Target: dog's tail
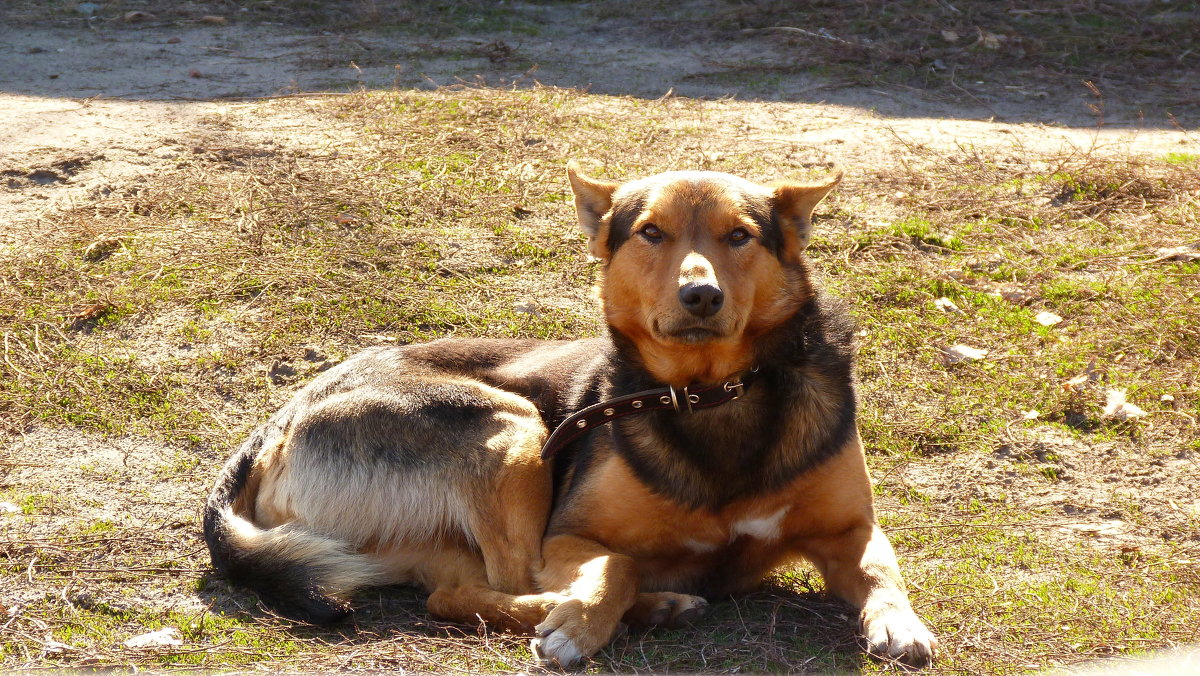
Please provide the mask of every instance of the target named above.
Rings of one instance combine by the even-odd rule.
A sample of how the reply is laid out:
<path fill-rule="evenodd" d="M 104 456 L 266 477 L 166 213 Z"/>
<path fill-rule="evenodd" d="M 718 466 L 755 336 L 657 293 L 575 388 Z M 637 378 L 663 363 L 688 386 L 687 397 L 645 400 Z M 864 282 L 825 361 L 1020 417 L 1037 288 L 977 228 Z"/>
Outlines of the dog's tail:
<path fill-rule="evenodd" d="M 379 566 L 346 543 L 293 524 L 267 529 L 261 528 L 235 511 L 235 505 L 253 505 L 257 486 L 250 480 L 255 459 L 266 444 L 279 444 L 284 432 L 275 420 L 258 428 L 223 468 L 205 506 L 204 532 L 214 568 L 231 581 L 254 590 L 265 604 L 284 616 L 316 624 L 329 624 L 345 618 L 352 611 L 347 598 L 358 588 L 386 581 Z M 282 411 L 279 417 L 286 418 L 288 412 Z"/>

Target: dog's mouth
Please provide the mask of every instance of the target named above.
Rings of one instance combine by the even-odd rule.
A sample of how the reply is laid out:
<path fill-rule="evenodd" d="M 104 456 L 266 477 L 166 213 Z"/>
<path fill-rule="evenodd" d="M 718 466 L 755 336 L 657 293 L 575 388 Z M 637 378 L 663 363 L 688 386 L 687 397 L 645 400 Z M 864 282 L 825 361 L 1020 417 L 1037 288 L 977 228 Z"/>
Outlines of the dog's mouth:
<path fill-rule="evenodd" d="M 668 335 L 676 341 L 691 344 L 705 343 L 720 338 L 721 334 L 708 328 L 695 327 L 672 332 Z"/>
<path fill-rule="evenodd" d="M 726 332 L 712 325 L 693 323 L 670 326 L 665 326 L 655 321 L 655 332 L 663 341 L 693 345 L 699 345 L 719 340 L 726 337 Z"/>

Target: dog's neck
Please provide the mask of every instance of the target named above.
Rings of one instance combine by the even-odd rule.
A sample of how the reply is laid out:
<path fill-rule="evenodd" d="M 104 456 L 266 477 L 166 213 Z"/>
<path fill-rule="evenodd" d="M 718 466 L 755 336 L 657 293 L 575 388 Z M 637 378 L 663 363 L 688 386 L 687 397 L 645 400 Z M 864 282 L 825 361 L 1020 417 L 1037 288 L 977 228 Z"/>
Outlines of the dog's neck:
<path fill-rule="evenodd" d="M 744 495 L 780 487 L 794 476 L 837 452 L 853 430 L 856 403 L 850 380 L 850 328 L 836 323 L 839 313 L 825 313 L 816 297 L 776 330 L 756 341 L 757 382 L 741 399 L 694 414 L 669 411 L 650 413 L 614 423 L 611 433 L 615 448 L 637 474 L 672 497 L 695 507 L 718 508 Z M 615 331 L 611 334 L 614 348 L 608 396 L 617 396 L 661 385 L 636 359 L 636 345 Z M 790 410 L 797 406 L 805 409 L 810 428 L 799 435 L 782 421 L 795 419 Z M 830 383 L 848 383 L 827 391 Z"/>

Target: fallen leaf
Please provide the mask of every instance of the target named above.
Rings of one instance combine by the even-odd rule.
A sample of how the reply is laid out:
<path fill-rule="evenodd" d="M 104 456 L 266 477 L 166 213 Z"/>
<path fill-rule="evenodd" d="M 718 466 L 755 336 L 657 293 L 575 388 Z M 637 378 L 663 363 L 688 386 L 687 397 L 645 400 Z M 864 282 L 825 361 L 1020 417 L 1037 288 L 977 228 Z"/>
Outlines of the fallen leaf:
<path fill-rule="evenodd" d="M 947 42 L 953 43 L 958 41 L 960 38 L 959 34 L 955 31 L 951 30 L 942 30 L 941 33 L 942 38 Z"/>
<path fill-rule="evenodd" d="M 1200 245 L 1193 245 L 1189 246 L 1182 246 L 1157 249 L 1155 252 L 1156 258 L 1151 262 L 1168 261 L 1191 262 L 1200 260 Z"/>
<path fill-rule="evenodd" d="M 211 15 L 206 15 L 201 17 L 200 18 L 200 22 L 214 25 L 224 25 L 227 23 L 227 19 L 223 16 Z"/>
<path fill-rule="evenodd" d="M 948 348 L 942 348 L 944 359 L 948 365 L 960 363 L 966 361 L 971 361 L 983 359 L 988 353 L 988 351 L 975 348 L 962 344 L 957 344 Z"/>
<path fill-rule="evenodd" d="M 182 641 L 178 632 L 175 628 L 168 627 L 159 630 L 150 632 L 129 638 L 124 643 L 125 647 L 130 648 L 137 648 L 167 646 L 177 646 L 182 645 Z"/>
<path fill-rule="evenodd" d="M 993 33 L 980 28 L 980 35 L 978 43 L 986 49 L 992 50 L 996 50 L 1000 49 L 1002 43 L 1007 40 L 1007 36 Z"/>
<path fill-rule="evenodd" d="M 1039 418 L 1040 412 L 1035 409 L 1031 409 L 1031 410 L 1023 412 L 1022 417 L 1026 420 L 1035 420 Z"/>
<path fill-rule="evenodd" d="M 946 297 L 942 297 L 934 300 L 934 305 L 940 310 L 947 312 L 962 313 L 962 309 L 953 302 L 953 301 Z"/>
<path fill-rule="evenodd" d="M 1040 324 L 1049 327 L 1061 323 L 1064 319 L 1055 313 L 1044 311 L 1037 314 L 1034 318 L 1035 321 Z"/>
<path fill-rule="evenodd" d="M 1088 374 L 1081 374 L 1062 383 L 1061 388 L 1065 391 L 1080 391 L 1085 387 L 1089 380 Z"/>
<path fill-rule="evenodd" d="M 200 71 L 196 69 L 191 69 L 189 72 L 189 77 L 196 78 L 203 78 L 204 74 Z"/>
<path fill-rule="evenodd" d="M 1107 399 L 1104 411 L 1105 417 L 1117 420 L 1126 420 L 1146 416 L 1147 412 L 1136 405 L 1127 401 L 1125 390 L 1109 389 L 1106 394 Z"/>
<path fill-rule="evenodd" d="M 16 513 L 20 512 L 20 508 L 16 505 L 10 502 L 0 502 L 0 513 Z"/>
<path fill-rule="evenodd" d="M 336 224 L 342 225 L 346 225 L 356 223 L 358 220 L 358 218 L 350 214 L 345 213 L 341 213 L 336 216 L 334 220 Z"/>

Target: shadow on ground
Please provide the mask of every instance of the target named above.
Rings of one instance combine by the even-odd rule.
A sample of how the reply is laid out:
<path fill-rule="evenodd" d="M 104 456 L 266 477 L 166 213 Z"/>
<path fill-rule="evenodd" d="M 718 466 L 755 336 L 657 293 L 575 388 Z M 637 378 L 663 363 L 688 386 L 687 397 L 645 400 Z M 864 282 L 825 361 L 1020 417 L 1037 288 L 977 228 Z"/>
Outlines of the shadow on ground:
<path fill-rule="evenodd" d="M 752 665 L 765 672 L 858 673 L 865 659 L 857 635 L 857 618 L 850 608 L 815 593 L 800 593 L 772 584 L 762 591 L 745 597 L 716 601 L 694 627 L 673 630 L 636 628 L 625 630 L 593 660 L 592 668 L 618 673 L 669 670 L 687 673 L 722 669 L 722 665 Z M 297 640 L 339 646 L 339 653 L 354 654 L 356 646 L 372 652 L 373 667 L 411 666 L 411 656 L 405 650 L 413 645 L 450 644 L 468 654 L 493 641 L 509 650 L 522 648 L 530 637 L 492 632 L 481 626 L 475 627 L 441 622 L 430 617 L 424 606 L 425 594 L 412 587 L 402 586 L 368 589 L 355 598 L 355 612 L 347 620 L 325 628 L 287 622 L 261 606 L 252 593 L 232 587 L 221 578 L 208 574 L 202 578 L 200 597 L 213 613 L 255 626 L 271 625 Z M 430 666 L 445 667 L 434 659 Z"/>
<path fill-rule="evenodd" d="M 0 33 L 0 91 L 37 97 L 196 100 L 269 96 L 292 92 L 342 92 L 358 88 L 423 88 L 466 82 L 499 86 L 552 85 L 647 98 L 678 96 L 840 104 L 872 110 L 891 117 L 944 117 L 1085 126 L 1098 124 L 1165 128 L 1195 126 L 1200 105 L 1200 11 L 1194 3 L 1139 0 L 1117 3 L 1056 0 L 1031 9 L 982 0 L 948 3 L 923 0 L 789 3 L 773 0 L 744 3 L 711 0 L 635 3 L 629 1 L 494 3 L 471 0 L 449 3 L 276 0 L 207 1 L 123 0 L 93 3 L 13 1 Z"/>

